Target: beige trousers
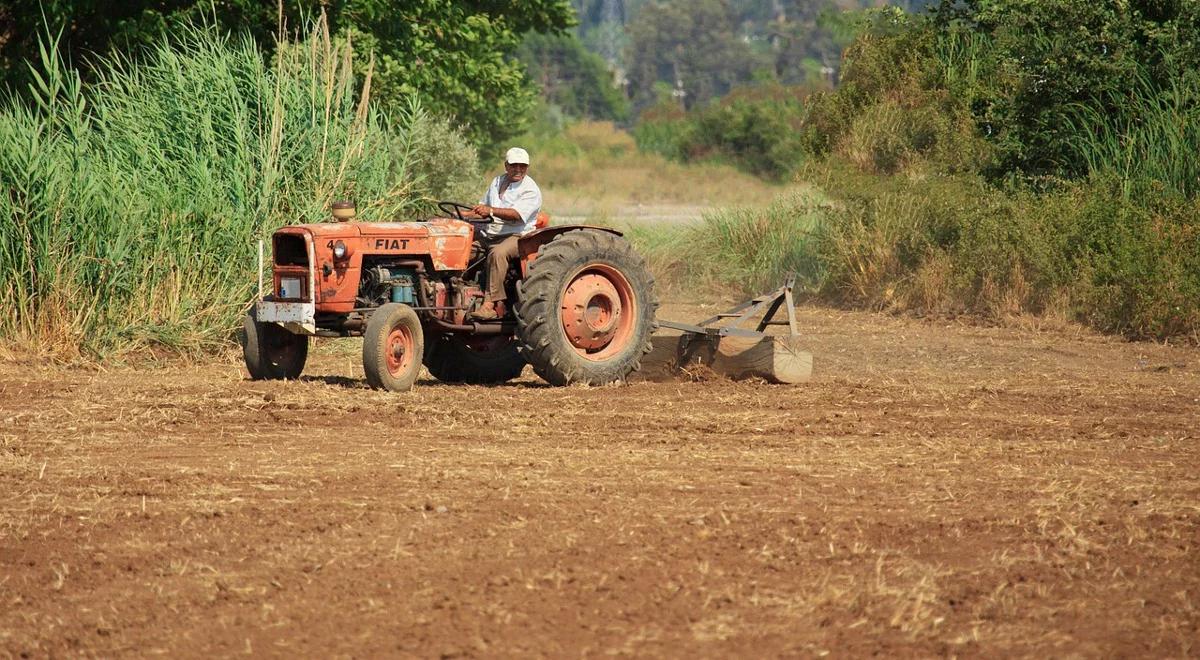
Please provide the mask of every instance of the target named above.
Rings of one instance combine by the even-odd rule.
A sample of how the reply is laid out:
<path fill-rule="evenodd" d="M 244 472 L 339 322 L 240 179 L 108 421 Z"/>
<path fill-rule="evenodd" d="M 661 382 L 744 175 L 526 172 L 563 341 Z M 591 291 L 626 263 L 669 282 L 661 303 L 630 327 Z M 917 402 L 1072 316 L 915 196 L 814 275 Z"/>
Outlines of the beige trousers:
<path fill-rule="evenodd" d="M 487 302 L 501 301 L 507 299 L 504 284 L 510 262 L 518 256 L 518 235 L 511 235 L 491 245 L 487 258 L 488 281 L 484 299 Z"/>

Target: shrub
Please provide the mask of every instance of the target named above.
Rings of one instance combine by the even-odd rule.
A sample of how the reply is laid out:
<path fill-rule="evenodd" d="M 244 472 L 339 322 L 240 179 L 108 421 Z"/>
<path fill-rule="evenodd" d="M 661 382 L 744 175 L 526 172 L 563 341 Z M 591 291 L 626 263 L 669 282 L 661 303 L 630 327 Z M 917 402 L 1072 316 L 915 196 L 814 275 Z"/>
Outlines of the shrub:
<path fill-rule="evenodd" d="M 694 129 L 689 133 L 681 146 L 685 154 L 696 158 L 714 154 L 733 163 L 743 170 L 767 179 L 781 180 L 793 174 L 803 159 L 802 146 L 797 136 L 802 116 L 801 90 L 774 85 L 761 87 L 742 88 L 697 113 L 693 121 Z"/>
<path fill-rule="evenodd" d="M 674 160 L 682 160 L 684 155 L 683 146 L 689 139 L 688 134 L 693 128 L 689 115 L 677 102 L 670 98 L 668 90 L 661 90 L 660 98 L 657 104 L 643 111 L 633 130 L 633 135 L 639 149 L 649 153 L 655 153 Z"/>
<path fill-rule="evenodd" d="M 694 260 L 696 274 L 710 286 L 731 287 L 741 294 L 759 294 L 779 286 L 787 275 L 796 273 L 800 287 L 812 287 L 819 281 L 821 274 L 815 239 L 820 227 L 825 202 L 822 196 L 812 191 L 786 193 L 764 208 L 740 207 L 706 213 L 701 224 L 691 230 L 691 246 L 702 256 Z"/>
<path fill-rule="evenodd" d="M 893 9 L 869 13 L 864 34 L 847 50 L 841 87 L 833 92 L 817 93 L 810 101 L 801 128 L 800 142 L 807 151 L 820 157 L 834 153 L 857 165 L 863 172 L 888 173 L 919 167 L 939 173 L 977 172 L 989 168 L 993 150 L 978 133 L 970 108 L 972 90 L 962 88 L 976 80 L 970 76 L 953 76 L 950 82 L 937 53 L 960 59 L 977 50 L 975 43 L 956 32 L 935 36 L 923 21 Z"/>
<path fill-rule="evenodd" d="M 1086 230 L 1079 232 L 1081 241 L 1086 247 L 1086 275 L 1077 297 L 1081 319 L 1098 328 L 1139 338 L 1162 338 L 1179 335 L 1197 336 L 1200 331 L 1200 227 L 1195 223 L 1200 204 L 1174 196 L 1162 198 L 1148 205 L 1127 198 L 1123 181 L 1116 176 L 1091 180 L 1080 191 L 1088 199 L 1079 211 L 1077 223 Z"/>
<path fill-rule="evenodd" d="M 821 293 L 827 299 L 854 306 L 932 313 L 972 313 L 994 318 L 1015 313 L 1054 314 L 1103 330 L 1141 338 L 1194 334 L 1200 327 L 1200 253 L 1195 223 L 1196 203 L 1175 199 L 1148 206 L 1124 198 L 1120 178 L 1102 177 L 1062 187 L 1052 194 L 994 187 L 977 175 L 963 175 L 915 180 L 865 174 L 828 164 L 820 177 L 837 201 L 827 213 L 817 243 L 824 270 Z"/>
<path fill-rule="evenodd" d="M 781 181 L 794 173 L 803 159 L 804 150 L 799 133 L 803 111 L 802 100 L 806 94 L 805 89 L 768 84 L 738 88 L 728 95 L 687 113 L 674 109 L 670 103 L 661 103 L 644 114 L 634 132 L 639 148 L 682 161 L 713 160 L 730 163 L 742 170 L 768 180 Z"/>

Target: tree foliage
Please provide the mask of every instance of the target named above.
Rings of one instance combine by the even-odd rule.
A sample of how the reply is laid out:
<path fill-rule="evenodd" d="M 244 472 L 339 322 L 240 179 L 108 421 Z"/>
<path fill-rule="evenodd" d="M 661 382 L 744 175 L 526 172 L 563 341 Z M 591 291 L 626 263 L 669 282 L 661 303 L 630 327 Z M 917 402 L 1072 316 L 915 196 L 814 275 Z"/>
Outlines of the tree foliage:
<path fill-rule="evenodd" d="M 1200 107 L 1200 3 L 1147 0 L 1097 2 L 1087 0 L 946 0 L 927 16 L 916 17 L 888 9 L 870 15 L 858 40 L 847 50 L 840 89 L 815 103 L 806 130 L 811 149 L 822 153 L 847 140 L 864 117 L 888 103 L 905 112 L 899 127 L 910 127 L 923 117 L 932 116 L 954 126 L 967 117 L 977 134 L 991 146 L 991 157 L 975 164 L 993 177 L 1076 178 L 1105 165 L 1095 158 L 1097 140 L 1109 135 L 1109 142 L 1128 142 L 1129 136 L 1150 136 L 1150 127 L 1161 127 L 1158 152 L 1170 146 L 1165 137 L 1172 124 L 1189 125 L 1192 108 Z M 1185 189 L 1200 187 L 1181 179 L 1173 183 Z"/>
<path fill-rule="evenodd" d="M 574 13 L 567 0 L 291 0 L 284 3 L 281 17 L 276 4 L 259 0 L 130 0 L 119 3 L 96 0 L 11 0 L 0 12 L 0 65 L 7 81 L 22 89 L 29 76 L 22 59 L 36 51 L 37 39 L 45 27 L 64 30 L 62 41 L 74 63 L 81 64 L 111 51 L 137 52 L 192 21 L 203 20 L 234 32 L 248 32 L 262 48 L 273 49 L 281 18 L 290 26 L 301 26 L 305 19 L 325 11 L 334 35 L 356 39 L 361 50 L 371 50 L 375 59 L 374 92 L 382 104 L 392 110 L 402 107 L 410 95 L 419 95 L 429 111 L 451 117 L 464 126 L 476 143 L 488 146 L 520 131 L 523 119 L 533 103 L 533 94 L 519 64 L 510 58 L 527 31 L 553 33 L 574 25 Z"/>
<path fill-rule="evenodd" d="M 663 83 L 673 87 L 687 109 L 702 105 L 709 99 L 726 94 L 735 86 L 767 81 L 791 85 L 831 84 L 836 79 L 842 51 L 855 35 L 854 11 L 875 4 L 872 0 L 643 0 L 622 2 L 628 22 L 622 65 L 627 69 L 632 100 L 639 110 L 656 102 L 655 85 Z M 589 24 L 596 11 L 582 13 L 585 42 L 603 37 L 602 24 Z M 899 3 L 914 11 L 921 10 L 926 0 Z M 591 7 L 586 1 L 581 9 Z M 594 0 L 603 5 L 607 0 Z"/>
<path fill-rule="evenodd" d="M 529 77 L 541 89 L 544 99 L 572 118 L 618 121 L 625 119 L 628 113 L 628 103 L 623 94 L 614 84 L 613 74 L 604 59 L 586 49 L 577 37 L 571 34 L 547 35 L 534 33 L 528 36 L 517 53 L 517 58 L 525 65 Z"/>
<path fill-rule="evenodd" d="M 1094 123 L 1081 118 L 1080 112 L 1137 123 L 1139 118 L 1130 116 L 1148 91 L 1153 97 L 1170 89 L 1191 97 L 1182 100 L 1184 106 L 1200 101 L 1195 73 L 1200 65 L 1200 3 L 1177 0 L 972 0 L 953 2 L 944 0 L 923 30 L 931 34 L 936 50 L 969 48 L 968 59 L 961 62 L 989 75 L 973 77 L 969 84 L 956 77 L 953 92 L 969 102 L 983 132 L 1000 147 L 1000 168 L 1034 174 L 1077 175 L 1085 173 L 1076 145 L 1092 136 Z M 957 62 L 944 67 L 957 72 Z"/>
<path fill-rule="evenodd" d="M 674 1 L 648 4 L 641 9 L 636 20 L 628 26 L 630 43 L 627 58 L 630 92 L 636 106 L 645 107 L 656 101 L 655 84 L 662 82 L 672 85 L 682 97 L 683 105 L 689 108 L 725 94 L 738 83 L 749 81 L 758 61 L 735 27 L 738 23 L 736 14 L 728 0 Z"/>
<path fill-rule="evenodd" d="M 783 181 L 797 170 L 804 156 L 800 130 L 804 114 L 803 101 L 805 89 L 775 84 L 742 87 L 721 98 L 686 113 L 666 102 L 645 111 L 635 131 L 639 147 L 681 160 L 711 159 L 732 164 L 742 170 L 768 180 Z"/>

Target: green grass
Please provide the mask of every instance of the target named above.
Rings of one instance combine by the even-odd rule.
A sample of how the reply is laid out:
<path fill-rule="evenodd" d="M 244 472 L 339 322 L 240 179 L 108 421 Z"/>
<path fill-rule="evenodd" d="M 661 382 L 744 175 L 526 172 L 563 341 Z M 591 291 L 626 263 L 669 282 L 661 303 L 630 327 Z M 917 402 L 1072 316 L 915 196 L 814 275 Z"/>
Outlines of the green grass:
<path fill-rule="evenodd" d="M 0 339 L 59 357 L 137 355 L 158 347 L 187 353 L 228 343 L 256 284 L 256 243 L 282 224 L 325 220 L 332 199 L 356 199 L 363 218 L 387 219 L 416 213 L 431 197 L 462 186 L 474 170 L 475 154 L 455 133 L 426 115 L 416 103 L 398 117 L 382 117 L 369 103 L 370 73 L 356 81 L 351 46 L 332 42 L 324 24 L 316 24 L 306 41 L 281 45 L 270 65 L 253 43 L 196 27 L 135 61 L 114 56 L 95 67 L 99 80 L 87 86 L 61 61 L 52 42 L 41 52 L 32 104 L 11 96 L 0 103 L 0 179 L 8 190 L 0 199 L 0 322 Z"/>
<path fill-rule="evenodd" d="M 817 247 L 827 202 L 817 192 L 793 190 L 779 196 L 768 204 L 731 207 L 704 212 L 700 222 L 692 224 L 605 222 L 622 230 L 634 246 L 647 260 L 662 290 L 674 297 L 707 296 L 747 296 L 762 293 L 780 286 L 788 275 L 796 274 L 799 288 L 815 291 L 821 282 L 823 269 Z"/>
<path fill-rule="evenodd" d="M 1107 116 L 1088 106 L 1080 106 L 1075 113 L 1075 133 L 1086 136 L 1074 142 L 1075 149 L 1089 172 L 1114 174 L 1122 180 L 1127 195 L 1144 195 L 1164 192 L 1194 199 L 1200 192 L 1200 161 L 1195 157 L 1200 151 L 1200 83 L 1195 80 L 1174 80 L 1167 89 L 1158 89 L 1144 77 L 1136 88 L 1128 90 L 1127 99 L 1119 116 Z"/>

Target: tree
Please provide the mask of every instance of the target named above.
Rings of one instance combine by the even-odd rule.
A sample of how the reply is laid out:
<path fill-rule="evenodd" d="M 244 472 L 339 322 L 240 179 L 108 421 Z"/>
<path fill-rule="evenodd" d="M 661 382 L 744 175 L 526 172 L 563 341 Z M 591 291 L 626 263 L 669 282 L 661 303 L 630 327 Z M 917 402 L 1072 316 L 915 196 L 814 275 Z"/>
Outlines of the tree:
<path fill-rule="evenodd" d="M 726 93 L 736 84 L 750 80 L 754 71 L 765 64 L 760 58 L 756 58 L 738 30 L 738 17 L 727 0 L 668 0 L 646 4 L 628 27 L 630 44 L 626 57 L 631 95 L 635 106 L 643 108 L 655 103 L 655 82 L 665 82 L 674 86 L 685 107 L 689 108 Z"/>
<path fill-rule="evenodd" d="M 1134 101 L 1162 95 L 1196 93 L 1195 73 L 1200 66 L 1200 3 L 1171 0 L 1136 0 L 1099 2 L 1092 0 L 944 0 L 933 14 L 931 27 L 942 39 L 967 37 L 983 46 L 976 55 L 980 71 L 990 71 L 976 86 L 966 91 L 983 132 L 1001 147 L 1001 171 L 1019 170 L 1029 174 L 1081 175 L 1085 164 L 1077 157 L 1075 144 L 1087 138 L 1090 130 L 1080 118 L 1080 111 L 1135 126 L 1143 119 L 1129 114 L 1146 105 Z M 1182 105 L 1200 102 L 1198 98 L 1187 98 Z"/>
<path fill-rule="evenodd" d="M 400 106 L 410 94 L 418 94 L 427 108 L 462 123 L 476 144 L 492 145 L 520 131 L 534 95 L 518 63 L 510 58 L 526 32 L 556 33 L 575 24 L 569 0 L 290 0 L 283 4 L 283 18 L 289 26 L 300 26 L 307 18 L 325 10 L 332 30 L 339 35 L 356 39 L 376 55 L 372 94 L 386 106 Z M 117 4 L 103 0 L 11 0 L 0 8 L 0 66 L 5 82 L 20 91 L 28 81 L 24 58 L 37 51 L 37 41 L 47 25 L 51 31 L 64 30 L 62 42 L 73 62 L 84 65 L 91 54 L 122 50 L 136 55 L 141 46 L 169 36 L 174 28 L 186 22 L 207 21 L 234 32 L 247 31 L 264 49 L 271 50 L 280 22 L 279 5 L 269 0 L 128 0 Z"/>
<path fill-rule="evenodd" d="M 628 104 L 622 92 L 614 85 L 613 74 L 601 57 L 588 51 L 574 35 L 543 35 L 534 33 L 528 36 L 517 53 L 517 57 L 526 67 L 529 76 L 541 89 L 546 100 L 557 106 L 569 117 L 618 121 L 624 119 L 628 112 Z"/>

